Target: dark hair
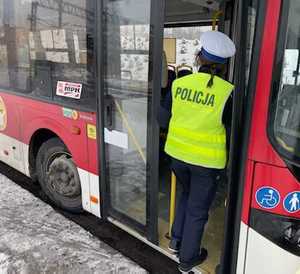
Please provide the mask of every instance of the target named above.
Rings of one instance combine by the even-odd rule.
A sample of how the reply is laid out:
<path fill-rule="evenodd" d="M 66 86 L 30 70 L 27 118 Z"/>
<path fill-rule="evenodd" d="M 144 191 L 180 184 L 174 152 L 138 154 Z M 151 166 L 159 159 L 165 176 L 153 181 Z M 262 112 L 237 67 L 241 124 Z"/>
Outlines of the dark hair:
<path fill-rule="evenodd" d="M 202 64 L 203 65 L 199 68 L 199 72 L 209 73 L 211 76 L 211 77 L 207 84 L 207 87 L 210 88 L 213 86 L 213 81 L 215 76 L 219 76 L 219 77 L 223 78 L 226 72 L 226 68 L 225 64 L 215 63 L 212 62 L 207 60 L 203 57 L 201 53 L 199 53 L 198 56 L 199 57 Z"/>
<path fill-rule="evenodd" d="M 217 70 L 215 63 L 214 65 L 213 63 L 210 67 L 210 71 L 211 77 L 207 84 L 208 89 L 209 88 L 213 86 L 214 75 L 215 77 Z"/>

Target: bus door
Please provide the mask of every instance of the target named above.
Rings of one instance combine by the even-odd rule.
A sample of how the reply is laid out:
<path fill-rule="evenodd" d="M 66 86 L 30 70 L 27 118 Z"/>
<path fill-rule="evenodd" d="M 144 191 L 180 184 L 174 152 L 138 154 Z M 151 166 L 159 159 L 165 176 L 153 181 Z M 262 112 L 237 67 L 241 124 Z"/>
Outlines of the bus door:
<path fill-rule="evenodd" d="M 102 73 L 99 83 L 101 96 L 100 101 L 100 129 L 102 138 L 100 155 L 102 180 L 101 185 L 103 214 L 116 224 L 131 229 L 155 243 L 157 239 L 157 210 L 158 166 L 158 141 L 159 131 L 155 114 L 160 102 L 161 61 L 162 41 L 159 37 L 162 33 L 163 23 L 163 2 L 147 0 L 136 1 L 132 0 L 121 0 L 117 1 L 106 0 L 99 9 L 102 15 L 101 27 L 97 33 L 101 33 L 99 44 L 102 48 L 101 60 L 99 60 Z"/>
<path fill-rule="evenodd" d="M 212 1 L 209 3 L 202 1 L 166 0 L 164 37 L 164 49 L 167 65 L 165 69 L 168 76 L 167 86 L 162 89 L 162 99 L 166 98 L 174 80 L 184 76 L 198 71 L 198 67 L 195 63 L 195 52 L 199 51 L 201 47 L 200 37 L 205 31 L 218 30 L 227 34 L 232 37 L 231 32 L 234 19 L 232 13 L 233 1 L 224 1 L 221 3 L 217 1 Z M 231 189 L 224 175 L 222 179 L 218 183 L 218 188 L 216 196 L 210 211 L 210 217 L 205 229 L 201 245 L 208 250 L 209 256 L 196 271 L 203 273 L 214 273 L 218 269 L 223 251 L 224 233 L 226 230 L 225 215 L 228 210 L 226 206 Z M 182 191 L 182 187 L 180 181 L 175 179 L 175 174 L 171 175 L 170 166 L 170 158 L 164 153 L 164 145 L 166 141 L 167 128 L 161 128 L 160 162 L 159 167 L 160 174 L 158 227 L 159 225 L 159 246 L 168 253 L 168 247 L 172 224 L 176 210 L 176 203 L 178 204 Z M 226 78 L 232 82 L 234 65 L 233 61 L 227 66 L 228 74 Z M 226 253 L 232 253 L 230 250 Z"/>

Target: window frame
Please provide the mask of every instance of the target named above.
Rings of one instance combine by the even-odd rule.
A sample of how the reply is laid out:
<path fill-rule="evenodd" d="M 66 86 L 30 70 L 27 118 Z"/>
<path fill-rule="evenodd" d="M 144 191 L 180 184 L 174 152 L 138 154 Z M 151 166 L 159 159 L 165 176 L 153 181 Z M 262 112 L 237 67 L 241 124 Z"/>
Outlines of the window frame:
<path fill-rule="evenodd" d="M 245 185 L 246 181 L 245 176 L 246 171 L 251 127 L 252 123 L 252 114 L 254 105 L 258 74 L 258 68 L 261 57 L 261 48 L 263 40 L 263 34 L 266 27 L 265 23 L 267 7 L 268 4 L 266 0 L 258 0 L 257 5 L 255 25 L 255 31 L 253 39 L 252 50 L 249 70 L 249 78 L 247 88 L 244 92 L 245 96 L 243 101 L 239 99 L 244 95 L 240 92 L 245 86 L 244 81 L 246 77 L 245 70 L 241 62 L 246 61 L 243 57 L 247 47 L 247 41 L 241 40 L 242 44 L 237 48 L 237 52 L 235 58 L 235 65 L 234 78 L 235 90 L 239 90 L 236 94 L 234 101 L 234 105 L 233 122 L 231 132 L 231 142 L 232 146 L 230 150 L 229 159 L 229 166 L 228 183 L 230 187 L 230 191 L 231 195 L 226 212 L 225 219 L 225 225 L 224 248 L 221 260 L 222 271 L 227 273 L 236 273 L 237 269 L 237 263 L 239 259 L 239 251 L 241 223 Z M 251 0 L 239 0 L 234 10 L 237 14 L 237 19 L 233 22 L 238 28 L 237 34 L 240 36 L 236 37 L 238 41 L 248 33 L 248 8 Z M 238 63 L 237 60 L 243 60 Z M 233 231 L 232 227 L 236 227 Z"/>
<path fill-rule="evenodd" d="M 276 114 L 279 93 L 280 89 L 282 72 L 287 40 L 289 22 L 289 18 L 290 4 L 291 0 L 285 0 L 281 2 L 281 11 L 280 18 L 278 22 L 277 44 L 277 48 L 274 61 L 272 74 L 271 89 L 269 101 L 267 123 L 267 136 L 273 148 L 278 154 L 281 159 L 286 162 L 289 167 L 291 163 L 292 164 L 300 167 L 300 156 L 297 156 L 293 153 L 289 152 L 279 145 L 277 141 L 275 136 L 274 125 Z"/>

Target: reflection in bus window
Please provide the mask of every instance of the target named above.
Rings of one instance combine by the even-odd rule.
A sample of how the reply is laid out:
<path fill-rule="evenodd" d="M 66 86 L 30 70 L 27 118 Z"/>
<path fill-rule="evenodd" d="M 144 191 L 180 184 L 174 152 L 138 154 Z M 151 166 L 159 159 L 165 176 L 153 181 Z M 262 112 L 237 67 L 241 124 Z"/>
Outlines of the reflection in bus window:
<path fill-rule="evenodd" d="M 246 72 L 245 78 L 246 82 L 245 84 L 246 90 L 248 85 L 250 72 L 251 66 L 251 62 L 253 55 L 252 56 L 254 41 L 255 31 L 256 27 L 257 11 L 258 2 L 257 0 L 253 0 L 249 2 L 248 11 L 248 16 L 247 35 L 246 61 L 246 65 L 245 74 Z"/>
<path fill-rule="evenodd" d="M 149 49 L 149 25 L 121 25 L 120 28 L 121 48 L 124 50 L 143 50 L 148 51 Z"/>
<path fill-rule="evenodd" d="M 281 84 L 282 86 L 287 85 L 298 85 L 299 83 L 298 77 L 295 73 L 297 70 L 299 55 L 299 50 L 297 49 L 286 49 L 284 54 L 283 69 L 282 73 Z"/>
<path fill-rule="evenodd" d="M 151 104 L 151 98 L 149 92 L 149 82 L 148 71 L 149 63 L 150 17 L 150 7 L 151 1 L 145 0 L 124 0 L 118 1 L 110 0 L 105 2 L 104 53 L 105 62 L 104 71 L 104 94 L 111 103 L 111 118 L 105 131 L 106 136 L 107 176 L 109 184 L 110 209 L 126 216 L 143 225 L 146 225 L 146 185 L 148 173 L 147 152 L 148 109 Z M 113 132 L 125 137 L 125 145 L 115 144 L 108 140 Z"/>
<path fill-rule="evenodd" d="M 110 49 L 106 51 L 107 54 L 106 81 L 110 87 L 114 87 L 118 89 L 121 87 L 137 91 L 139 93 L 148 90 L 148 75 L 149 57 L 148 59 L 149 49 L 150 25 L 148 24 L 149 14 L 146 19 L 142 17 L 141 14 L 126 14 L 131 13 L 135 11 L 129 11 L 125 4 L 122 1 L 117 3 L 111 3 L 106 12 L 107 33 L 106 40 L 106 44 L 110 46 L 114 44 L 114 48 Z M 136 5 L 136 10 L 145 3 L 143 1 Z M 127 7 L 132 4 L 134 6 L 135 4 L 131 1 L 129 1 Z M 135 21 L 131 19 L 135 17 Z"/>
<path fill-rule="evenodd" d="M 300 23 L 299 19 L 300 13 L 300 2 L 296 0 L 290 1 L 288 21 L 288 29 L 286 33 L 286 40 L 284 56 L 282 62 L 282 68 L 279 89 L 275 90 L 277 99 L 271 106 L 271 138 L 273 138 L 277 146 L 283 154 L 284 157 L 292 161 L 300 157 L 300 96 L 299 73 L 299 68 L 300 60 L 299 56 L 300 42 Z"/>
<path fill-rule="evenodd" d="M 90 107 L 94 107 L 95 103 L 94 71 L 93 66 L 93 51 L 94 1 L 83 0 L 69 1 L 64 0 L 63 5 L 59 5 L 59 1 L 9 0 L 0 0 L 0 47 L 1 65 L 0 69 L 1 75 L 0 86 L 5 89 L 23 93 L 36 97 L 42 97 L 69 104 Z M 62 96 L 56 96 L 57 81 L 62 81 L 82 84 L 82 91 L 80 100 Z"/>
<path fill-rule="evenodd" d="M 128 25 L 120 25 L 120 40 L 121 48 L 122 52 L 120 53 L 121 67 L 121 80 L 130 80 L 146 82 L 148 81 L 148 68 L 149 34 L 149 25 L 137 25 L 132 24 Z"/>

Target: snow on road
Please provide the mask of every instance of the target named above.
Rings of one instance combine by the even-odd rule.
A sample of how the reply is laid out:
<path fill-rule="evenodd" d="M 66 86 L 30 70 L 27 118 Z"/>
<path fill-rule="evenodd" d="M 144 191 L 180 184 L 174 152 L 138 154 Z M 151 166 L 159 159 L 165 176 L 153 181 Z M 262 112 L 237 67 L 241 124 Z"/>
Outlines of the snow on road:
<path fill-rule="evenodd" d="M 49 206 L 25 190 L 16 185 L 4 176 L 0 175 L 0 274 L 38 274 L 42 273 L 53 274 L 88 274 L 92 273 L 127 274 L 141 274 L 147 272 L 119 253 L 87 232 L 79 226 L 71 222 L 61 215 L 57 213 Z"/>

